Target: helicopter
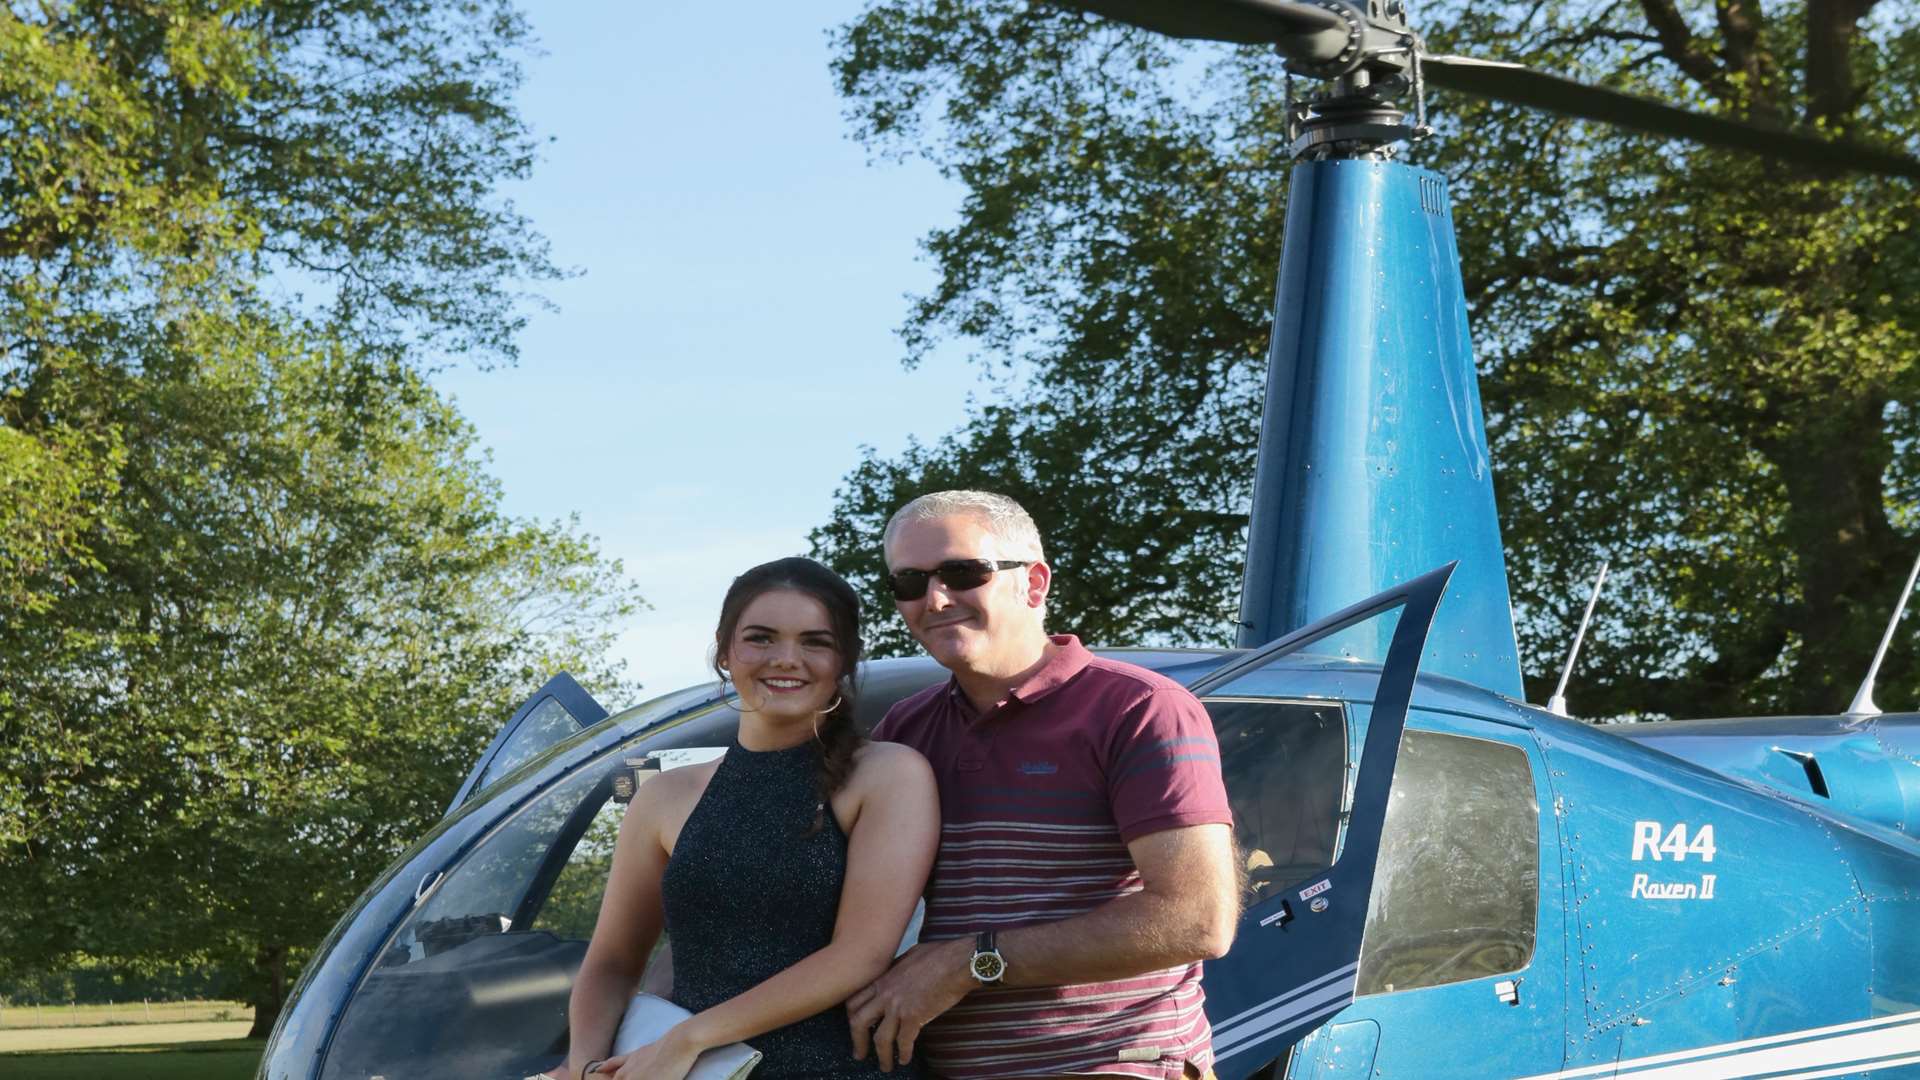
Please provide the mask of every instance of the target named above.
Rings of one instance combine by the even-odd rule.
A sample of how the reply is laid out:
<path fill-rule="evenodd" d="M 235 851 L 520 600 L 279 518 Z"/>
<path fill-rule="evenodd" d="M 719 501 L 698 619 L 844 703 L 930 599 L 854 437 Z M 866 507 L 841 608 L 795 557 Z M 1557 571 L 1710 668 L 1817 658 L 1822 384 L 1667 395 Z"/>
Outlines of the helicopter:
<path fill-rule="evenodd" d="M 1322 90 L 1290 105 L 1293 168 L 1236 648 L 1103 650 L 1180 680 L 1202 700 L 1215 724 L 1247 882 L 1237 940 L 1204 979 L 1219 1080 L 1367 1077 L 1799 1077 L 1920 1075 L 1920 714 L 1883 714 L 1863 689 L 1845 714 L 1596 726 L 1525 701 L 1445 178 L 1396 159 L 1394 147 L 1425 135 L 1426 84 L 1803 163 L 1920 178 L 1920 163 L 1877 148 L 1749 127 L 1511 65 L 1427 54 L 1400 0 L 1072 0 L 1071 6 L 1174 36 L 1270 45 Z M 363 893 L 308 962 L 265 1051 L 259 1075 L 270 1080 L 530 1075 L 565 1057 L 567 993 L 590 934 L 621 810 L 649 776 L 717 755 L 736 722 L 725 683 L 700 684 L 612 714 L 561 673 L 510 718 L 476 762 L 439 823 Z M 869 661 L 861 674 L 862 723 L 946 674 L 924 658 Z M 671 978 L 664 956 L 648 969 L 653 986 Z"/>

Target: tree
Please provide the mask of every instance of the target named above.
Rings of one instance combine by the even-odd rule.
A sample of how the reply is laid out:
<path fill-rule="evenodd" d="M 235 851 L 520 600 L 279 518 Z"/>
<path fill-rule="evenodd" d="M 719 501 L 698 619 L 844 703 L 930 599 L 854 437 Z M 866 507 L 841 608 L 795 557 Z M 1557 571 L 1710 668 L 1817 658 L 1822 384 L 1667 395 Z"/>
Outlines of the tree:
<path fill-rule="evenodd" d="M 1542 698 L 1601 557 L 1617 567 L 1576 693 L 1591 714 L 1700 715 L 1776 709 L 1834 712 L 1849 699 L 1906 566 L 1916 497 L 1912 440 L 1920 252 L 1908 220 L 1916 197 L 1908 182 L 1821 174 L 1455 96 L 1433 95 L 1440 136 L 1412 152 L 1452 184 L 1526 674 Z M 835 70 L 861 139 L 881 154 L 924 154 L 966 188 L 959 220 L 925 241 L 940 281 L 912 307 L 904 332 L 910 363 L 941 338 L 967 338 L 995 389 L 960 431 L 889 460 L 868 453 L 838 492 L 833 521 L 814 533 L 816 552 L 845 571 L 872 575 L 883 513 L 917 492 L 955 483 L 999 484 L 1031 502 L 1062 563 L 1061 622 L 1098 638 L 1230 641 L 1285 197 L 1284 75 L 1270 50 L 1181 45 L 1053 5 L 895 0 L 875 6 L 840 32 Z M 1558 0 L 1538 5 L 1447 5 L 1420 13 L 1434 49 L 1515 60 L 1727 116 L 1898 146 L 1920 131 L 1914 89 L 1920 18 L 1910 7 L 1821 0 L 1764 11 L 1735 0 L 1681 7 L 1667 0 L 1601 6 Z M 1889 659 L 1887 693 L 1920 690 L 1920 663 Z"/>
<path fill-rule="evenodd" d="M 127 449 L 123 494 L 109 510 L 113 539 L 95 541 L 100 572 L 76 574 L 47 614 L 0 630 L 13 705 L 0 719 L 12 752 L 0 767 L 0 789 L 19 794 L 0 901 L 23 916 L 3 932 L 10 961 L 49 961 L 72 951 L 148 964 L 195 955 L 247 978 L 259 1033 L 269 1028 L 298 960 L 381 867 L 438 818 L 447 798 L 499 723 L 557 666 L 611 686 L 604 657 L 611 632 L 638 602 L 618 571 L 570 528 L 512 521 L 498 512 L 499 490 L 480 470 L 471 431 L 416 373 L 367 370 L 349 353 L 303 348 L 260 324 L 255 338 L 199 348 L 196 370 L 123 385 L 114 412 Z"/>
<path fill-rule="evenodd" d="M 2 6 L 0 11 L 0 372 L 0 802 L 0 976 L 82 955 L 147 967 L 196 958 L 249 974 L 257 1035 L 270 1027 L 302 954 L 400 846 L 431 824 L 493 729 L 558 665 L 609 687 L 608 636 L 640 600 L 576 527 L 508 519 L 465 424 L 425 379 L 439 365 L 511 361 L 522 287 L 554 274 L 539 239 L 494 189 L 528 170 L 533 142 L 509 104 L 526 26 L 506 2 L 158 0 L 141 4 L 79 0 Z"/>

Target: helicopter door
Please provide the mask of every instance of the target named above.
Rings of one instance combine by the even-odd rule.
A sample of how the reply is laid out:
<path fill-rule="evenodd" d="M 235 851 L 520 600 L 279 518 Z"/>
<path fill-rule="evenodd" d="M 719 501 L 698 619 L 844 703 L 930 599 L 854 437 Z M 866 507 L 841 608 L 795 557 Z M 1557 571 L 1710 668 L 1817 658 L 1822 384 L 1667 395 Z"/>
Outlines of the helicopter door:
<path fill-rule="evenodd" d="M 492 783 L 550 747 L 610 715 L 566 671 L 554 675 L 514 713 L 483 752 L 445 811 L 449 815 Z"/>
<path fill-rule="evenodd" d="M 1295 1047 L 1289 1080 L 1328 1080 L 1377 1074 L 1445 1080 L 1557 1072 L 1565 1062 L 1568 955 L 1560 846 L 1545 763 L 1530 731 L 1459 714 L 1415 709 L 1403 736 L 1369 903 L 1365 941 L 1359 958 L 1357 1002 Z"/>
<path fill-rule="evenodd" d="M 1223 667 L 1191 687 L 1213 715 L 1250 891 L 1234 946 L 1225 957 L 1205 965 L 1206 1004 L 1219 1080 L 1243 1080 L 1284 1055 L 1301 1037 L 1353 1002 L 1368 904 L 1396 758 L 1420 656 L 1453 565 L 1447 565 L 1294 632 Z"/>

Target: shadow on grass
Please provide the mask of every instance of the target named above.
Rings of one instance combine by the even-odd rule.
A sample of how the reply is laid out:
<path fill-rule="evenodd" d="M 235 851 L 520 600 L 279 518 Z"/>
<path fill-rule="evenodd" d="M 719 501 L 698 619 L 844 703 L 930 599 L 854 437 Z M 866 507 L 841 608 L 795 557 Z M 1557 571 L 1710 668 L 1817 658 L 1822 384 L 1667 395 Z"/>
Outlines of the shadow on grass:
<path fill-rule="evenodd" d="M 207 1042 L 170 1043 L 0 1054 L 0 1074 L 11 1080 L 96 1080 L 101 1077 L 134 1077 L 149 1080 L 252 1080 L 264 1048 L 264 1039 L 236 1039 Z"/>

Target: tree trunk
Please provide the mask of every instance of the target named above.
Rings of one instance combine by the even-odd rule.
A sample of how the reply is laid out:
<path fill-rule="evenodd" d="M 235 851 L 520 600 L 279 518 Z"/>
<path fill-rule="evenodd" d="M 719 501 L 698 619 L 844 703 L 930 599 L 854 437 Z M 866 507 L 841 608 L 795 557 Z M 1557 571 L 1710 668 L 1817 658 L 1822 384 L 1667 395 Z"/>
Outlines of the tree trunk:
<path fill-rule="evenodd" d="M 256 952 L 256 971 L 260 978 L 253 996 L 255 1013 L 252 1027 L 246 1037 L 264 1039 L 270 1035 L 286 1000 L 286 946 L 261 946 Z"/>
<path fill-rule="evenodd" d="M 1851 401 L 1807 406 L 1808 414 L 1790 434 L 1763 449 L 1779 468 L 1787 490 L 1789 508 L 1783 526 L 1795 555 L 1800 596 L 1799 649 L 1793 660 L 1793 682 L 1780 705 L 1791 711 L 1818 714 L 1844 711 L 1867 666 L 1906 567 L 1885 510 L 1884 476 L 1892 455 L 1882 420 L 1885 400 L 1871 395 Z"/>

